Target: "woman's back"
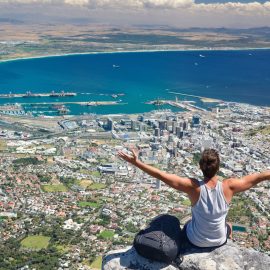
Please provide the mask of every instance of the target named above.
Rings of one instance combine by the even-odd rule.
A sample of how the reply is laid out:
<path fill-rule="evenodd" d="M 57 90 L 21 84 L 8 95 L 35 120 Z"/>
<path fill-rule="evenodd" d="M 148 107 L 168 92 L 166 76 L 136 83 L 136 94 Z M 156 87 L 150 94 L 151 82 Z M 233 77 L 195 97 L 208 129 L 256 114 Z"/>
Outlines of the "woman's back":
<path fill-rule="evenodd" d="M 192 208 L 192 219 L 187 225 L 186 232 L 187 236 L 191 243 L 197 246 L 202 247 L 208 247 L 223 245 L 227 238 L 227 234 L 226 217 L 229 209 L 229 205 L 226 201 L 223 191 L 222 183 L 218 181 L 214 188 L 208 188 L 204 181 L 198 181 L 200 188 L 200 195 L 198 200 Z"/>

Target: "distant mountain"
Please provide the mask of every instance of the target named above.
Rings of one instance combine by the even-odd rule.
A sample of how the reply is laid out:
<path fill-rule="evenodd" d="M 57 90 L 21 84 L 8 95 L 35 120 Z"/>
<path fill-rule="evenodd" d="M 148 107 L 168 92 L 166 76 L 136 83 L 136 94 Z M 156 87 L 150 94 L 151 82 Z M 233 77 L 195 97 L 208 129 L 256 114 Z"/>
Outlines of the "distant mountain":
<path fill-rule="evenodd" d="M 0 23 L 5 23 L 16 24 L 20 24 L 25 23 L 23 21 L 15 19 L 5 18 L 1 18 L 0 16 Z"/>

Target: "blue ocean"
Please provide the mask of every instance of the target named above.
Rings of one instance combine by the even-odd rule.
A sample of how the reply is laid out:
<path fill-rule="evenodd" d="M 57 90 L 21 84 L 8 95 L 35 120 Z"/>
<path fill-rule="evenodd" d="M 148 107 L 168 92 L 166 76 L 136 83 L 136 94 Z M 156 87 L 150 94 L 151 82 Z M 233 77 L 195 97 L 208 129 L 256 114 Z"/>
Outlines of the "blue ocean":
<path fill-rule="evenodd" d="M 154 52 L 118 53 L 108 53 L 60 56 L 31 59 L 24 59 L 0 63 L 0 94 L 7 93 L 24 93 L 28 91 L 35 93 L 55 92 L 66 91 L 78 93 L 76 97 L 70 97 L 54 98 L 50 97 L 34 98 L 0 98 L 0 104 L 11 103 L 24 103 L 25 109 L 30 110 L 34 103 L 89 101 L 119 101 L 120 105 L 98 106 L 92 106 L 88 107 L 77 104 L 67 104 L 71 114 L 95 113 L 99 114 L 118 113 L 138 113 L 158 109 L 153 105 L 146 104 L 146 102 L 157 99 L 175 99 L 176 94 L 172 94 L 171 92 L 205 97 L 264 106 L 270 106 L 270 50 L 210 51 L 176 51 Z M 195 100 L 198 105 L 206 108 L 214 105 L 202 103 L 199 98 L 179 95 L 179 100 Z M 35 106 L 37 113 L 54 114 L 45 105 Z M 122 96 L 112 96 L 119 93 L 125 94 Z"/>

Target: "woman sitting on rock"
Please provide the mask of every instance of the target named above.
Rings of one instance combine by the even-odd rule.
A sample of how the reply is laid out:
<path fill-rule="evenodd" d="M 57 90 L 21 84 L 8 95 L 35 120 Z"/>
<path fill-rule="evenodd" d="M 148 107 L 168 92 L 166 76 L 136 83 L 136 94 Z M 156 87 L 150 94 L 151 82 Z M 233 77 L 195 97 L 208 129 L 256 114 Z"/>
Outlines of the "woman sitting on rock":
<path fill-rule="evenodd" d="M 162 171 L 158 169 L 143 163 L 138 158 L 138 154 L 132 149 L 132 156 L 121 151 L 118 153 L 119 157 L 134 165 L 148 174 L 153 177 L 159 179 L 168 185 L 175 189 L 183 192 L 187 194 L 191 202 L 192 208 L 192 219 L 185 225 L 184 230 L 185 235 L 188 242 L 197 247 L 218 247 L 223 245 L 227 242 L 227 238 L 231 235 L 231 228 L 226 222 L 226 218 L 232 198 L 235 194 L 248 190 L 257 184 L 265 180 L 270 180 L 270 171 L 266 171 L 261 173 L 256 173 L 240 178 L 229 178 L 219 182 L 217 174 L 220 166 L 220 160 L 218 152 L 212 149 L 207 149 L 202 153 L 199 165 L 204 177 L 200 180 L 182 177 Z"/>

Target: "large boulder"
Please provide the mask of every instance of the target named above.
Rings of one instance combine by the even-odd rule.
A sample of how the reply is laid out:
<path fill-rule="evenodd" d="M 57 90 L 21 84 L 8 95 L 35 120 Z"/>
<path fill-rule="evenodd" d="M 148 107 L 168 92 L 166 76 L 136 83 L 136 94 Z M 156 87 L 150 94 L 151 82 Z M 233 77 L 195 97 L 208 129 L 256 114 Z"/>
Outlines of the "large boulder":
<path fill-rule="evenodd" d="M 151 261 L 139 255 L 133 247 L 129 247 L 125 249 L 116 251 L 109 252 L 103 259 L 102 270 L 136 270 L 134 269 L 143 270 L 175 270 L 179 269 L 186 270 L 246 270 L 263 270 L 270 269 L 270 257 L 265 254 L 256 251 L 252 249 L 247 249 L 239 247 L 230 240 L 227 244 L 219 248 L 213 250 L 207 249 L 190 249 L 185 251 L 184 259 L 179 268 L 172 265 L 168 265 L 157 262 Z"/>

